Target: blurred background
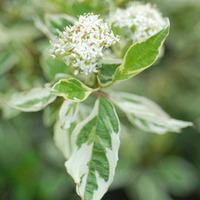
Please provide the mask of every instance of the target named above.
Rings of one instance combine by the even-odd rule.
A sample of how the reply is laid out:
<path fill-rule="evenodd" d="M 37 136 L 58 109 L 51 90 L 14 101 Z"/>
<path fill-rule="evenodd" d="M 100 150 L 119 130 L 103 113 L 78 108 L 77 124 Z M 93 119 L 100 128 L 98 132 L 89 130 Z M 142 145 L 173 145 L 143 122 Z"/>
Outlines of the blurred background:
<path fill-rule="evenodd" d="M 133 128 L 124 116 L 120 116 L 124 126 L 121 140 L 120 157 L 115 178 L 109 192 L 105 196 L 103 200 L 200 200 L 200 83 L 200 56 L 200 0 L 151 0 L 147 2 L 155 3 L 165 16 L 169 16 L 171 23 L 171 32 L 165 46 L 165 54 L 157 64 L 140 75 L 129 81 L 117 86 L 116 90 L 130 91 L 147 97 L 158 103 L 173 117 L 194 122 L 194 127 L 186 129 L 180 134 L 169 133 L 162 136 L 146 133 Z M 75 16 L 91 11 L 102 15 L 107 15 L 110 4 L 122 7 L 131 1 L 120 0 L 26 0 L 0 0 L 0 7 L 0 200 L 78 200 L 73 181 L 66 172 L 63 164 L 64 159 L 53 143 L 52 137 L 53 133 L 52 123 L 53 119 L 53 108 L 47 109 L 43 112 L 33 113 L 20 113 L 7 107 L 4 102 L 7 96 L 16 91 L 29 89 L 43 84 L 52 79 L 55 74 L 53 62 L 48 61 L 44 50 L 49 45 L 47 37 L 35 26 L 38 18 L 48 13 L 64 13 Z"/>

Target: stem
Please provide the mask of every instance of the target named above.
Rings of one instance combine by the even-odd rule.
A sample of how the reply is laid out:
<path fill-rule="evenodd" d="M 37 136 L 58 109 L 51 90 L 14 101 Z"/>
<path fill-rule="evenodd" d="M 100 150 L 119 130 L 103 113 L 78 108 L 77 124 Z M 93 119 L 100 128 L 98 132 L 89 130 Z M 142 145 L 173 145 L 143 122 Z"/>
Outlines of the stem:
<path fill-rule="evenodd" d="M 100 91 L 93 92 L 93 95 L 98 98 L 103 97 L 108 97 L 108 94 L 104 92 L 99 90 Z"/>

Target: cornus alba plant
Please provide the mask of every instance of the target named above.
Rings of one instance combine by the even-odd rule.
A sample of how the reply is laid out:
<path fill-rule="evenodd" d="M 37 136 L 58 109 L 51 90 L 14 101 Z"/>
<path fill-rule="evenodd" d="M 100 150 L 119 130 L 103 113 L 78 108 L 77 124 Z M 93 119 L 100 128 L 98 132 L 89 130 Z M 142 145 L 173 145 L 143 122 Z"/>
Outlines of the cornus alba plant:
<path fill-rule="evenodd" d="M 97 15 L 91 14 L 85 14 L 78 19 L 65 15 L 59 15 L 47 16 L 48 20 L 44 23 L 40 21 L 36 21 L 36 25 L 50 37 L 51 41 L 49 53 L 55 59 L 54 63 L 58 68 L 62 61 L 69 72 L 64 74 L 58 70 L 54 79 L 44 87 L 40 88 L 35 88 L 30 91 L 14 94 L 9 101 L 9 105 L 19 110 L 26 112 L 32 112 L 42 110 L 49 104 L 54 105 L 59 110 L 58 113 L 54 110 L 50 113 L 56 116 L 54 120 L 54 140 L 56 145 L 61 151 L 66 159 L 65 165 L 67 172 L 71 175 L 75 182 L 78 195 L 84 200 L 100 200 L 108 189 L 113 180 L 118 159 L 118 152 L 120 144 L 120 122 L 116 111 L 116 107 L 125 113 L 129 121 L 135 126 L 145 131 L 159 134 L 163 134 L 169 132 L 180 132 L 181 129 L 191 125 L 191 123 L 173 119 L 167 114 L 157 105 L 144 97 L 132 94 L 117 92 L 108 89 L 110 86 L 120 81 L 128 80 L 149 67 L 156 62 L 163 44 L 169 32 L 169 21 L 162 18 L 161 14 L 148 5 L 134 4 L 126 11 L 118 10 L 114 18 L 112 23 L 117 24 L 119 29 L 127 26 L 131 28 L 132 33 L 130 37 L 134 41 L 119 58 L 115 53 L 118 48 L 117 44 L 123 36 L 114 34 L 109 21 L 107 22 Z M 69 26 L 63 26 L 63 24 L 72 24 Z M 132 13 L 129 9 L 136 11 Z"/>

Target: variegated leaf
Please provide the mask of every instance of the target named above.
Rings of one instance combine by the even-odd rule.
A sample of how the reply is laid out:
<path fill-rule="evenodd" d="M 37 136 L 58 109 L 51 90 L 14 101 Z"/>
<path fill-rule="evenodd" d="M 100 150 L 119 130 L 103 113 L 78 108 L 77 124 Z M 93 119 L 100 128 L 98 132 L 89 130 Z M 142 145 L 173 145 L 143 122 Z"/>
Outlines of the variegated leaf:
<path fill-rule="evenodd" d="M 67 78 L 69 79 L 64 79 L 60 80 L 54 84 L 53 88 L 52 86 L 52 91 L 55 95 L 60 96 L 68 100 L 75 102 L 79 102 L 83 101 L 90 95 L 93 90 L 87 86 L 77 79 L 73 78 Z"/>
<path fill-rule="evenodd" d="M 72 148 L 71 145 L 71 135 L 74 128 L 76 124 L 77 117 L 78 105 L 77 103 L 73 103 L 65 100 L 61 107 L 59 113 L 58 121 L 56 123 L 54 129 L 54 141 L 59 150 L 63 153 L 64 157 L 67 158 L 70 156 Z"/>
<path fill-rule="evenodd" d="M 123 80 L 128 79 L 138 74 L 154 64 L 155 62 L 159 57 L 161 48 L 163 44 L 169 33 L 169 24 L 168 26 L 159 32 L 148 39 L 140 43 L 133 44 L 127 51 L 124 57 L 123 62 L 116 71 L 114 80 Z"/>
<path fill-rule="evenodd" d="M 29 91 L 25 92 L 20 92 L 13 95 L 9 101 L 8 104 L 9 105 L 12 107 L 21 111 L 28 112 L 33 112 L 41 110 L 51 103 L 56 99 L 56 96 L 52 94 L 50 90 L 47 88 L 34 88 Z"/>
<path fill-rule="evenodd" d="M 72 134 L 72 143 L 74 148 L 72 154 L 68 160 L 65 165 L 69 174 L 72 176 L 75 182 L 78 195 L 84 200 L 100 200 L 105 193 L 112 182 L 113 179 L 118 158 L 119 140 L 119 123 L 117 115 L 115 110 L 113 106 L 109 101 L 104 98 L 100 98 L 100 99 L 96 101 L 95 106 L 91 114 L 87 118 L 77 125 Z"/>
<path fill-rule="evenodd" d="M 167 132 L 180 132 L 182 128 L 185 128 L 192 125 L 192 124 L 193 123 L 184 121 L 173 119 L 156 104 L 153 102 L 143 97 L 132 94 L 117 92 L 119 93 L 113 94 L 111 95 L 113 100 L 118 107 L 125 112 L 130 122 L 139 128 L 145 131 L 159 134 L 163 134 Z"/>

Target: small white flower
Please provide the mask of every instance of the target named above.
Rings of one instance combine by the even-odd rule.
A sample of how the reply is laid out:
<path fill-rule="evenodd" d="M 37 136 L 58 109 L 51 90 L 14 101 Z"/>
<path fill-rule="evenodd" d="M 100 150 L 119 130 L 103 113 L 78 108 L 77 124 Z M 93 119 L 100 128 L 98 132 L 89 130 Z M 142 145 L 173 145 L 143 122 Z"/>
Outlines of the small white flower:
<path fill-rule="evenodd" d="M 134 43 L 135 42 L 140 42 L 145 40 L 160 31 L 160 30 L 168 25 L 168 20 L 162 16 L 160 12 L 154 7 L 150 4 L 146 4 L 139 2 L 135 2 L 130 4 L 129 5 L 126 9 L 117 9 L 113 14 L 112 12 L 109 18 L 110 23 L 121 28 L 123 28 L 128 27 L 131 32 L 131 37 Z"/>
<path fill-rule="evenodd" d="M 84 72 L 86 75 L 97 71 L 97 65 L 99 60 L 103 57 L 105 48 L 108 48 L 118 40 L 113 33 L 107 23 L 104 22 L 102 18 L 101 20 L 98 15 L 90 14 L 80 16 L 78 21 L 74 23 L 74 25 L 70 27 L 66 27 L 64 31 L 60 35 L 60 36 L 53 41 L 51 41 L 51 53 L 53 57 L 60 56 L 63 58 L 67 65 L 71 66 L 75 68 L 75 73 Z"/>

